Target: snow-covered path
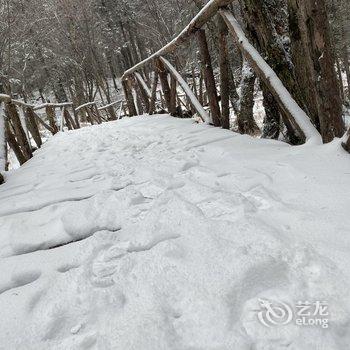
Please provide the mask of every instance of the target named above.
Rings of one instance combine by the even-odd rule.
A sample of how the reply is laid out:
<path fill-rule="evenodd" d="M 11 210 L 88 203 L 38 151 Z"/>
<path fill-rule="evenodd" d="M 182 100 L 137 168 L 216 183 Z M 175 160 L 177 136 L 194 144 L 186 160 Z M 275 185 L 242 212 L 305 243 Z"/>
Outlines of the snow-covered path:
<path fill-rule="evenodd" d="M 296 350 L 318 350 L 349 349 L 350 339 L 350 159 L 337 142 L 328 145 L 293 147 L 275 141 L 259 140 L 215 128 L 165 116 L 153 116 L 128 119 L 60 134 L 50 139 L 31 161 L 12 173 L 6 184 L 0 187 L 0 349 L 62 349 L 164 350 L 168 349 L 263 350 L 291 349 Z M 257 315 L 259 310 L 258 297 L 294 304 L 298 301 L 326 301 L 329 305 L 329 328 L 289 324 L 269 328 L 259 323 Z"/>

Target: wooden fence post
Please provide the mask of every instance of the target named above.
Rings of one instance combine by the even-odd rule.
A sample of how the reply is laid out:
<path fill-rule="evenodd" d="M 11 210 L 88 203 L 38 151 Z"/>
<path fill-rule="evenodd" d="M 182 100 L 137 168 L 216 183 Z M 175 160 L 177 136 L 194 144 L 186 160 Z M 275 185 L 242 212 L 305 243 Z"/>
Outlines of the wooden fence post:
<path fill-rule="evenodd" d="M 117 118 L 116 113 L 113 106 L 111 106 L 107 108 L 107 115 L 108 113 L 107 119 L 110 120 L 116 120 Z"/>
<path fill-rule="evenodd" d="M 150 105 L 149 114 L 152 115 L 155 111 L 156 105 L 155 107 L 157 95 L 158 76 L 156 69 L 155 71 L 154 69 L 154 73 L 152 81 L 152 87 L 151 94 Z"/>
<path fill-rule="evenodd" d="M 221 126 L 221 115 L 216 87 L 215 81 L 210 54 L 207 42 L 205 31 L 203 28 L 197 31 L 197 35 L 201 57 L 201 63 L 204 74 L 206 88 L 208 95 L 209 103 L 212 117 L 212 121 L 214 126 Z"/>
<path fill-rule="evenodd" d="M 130 82 L 128 78 L 127 78 L 123 80 L 122 79 L 122 84 L 129 113 L 130 118 L 131 117 L 137 115 L 136 108 L 131 86 Z"/>
<path fill-rule="evenodd" d="M 144 107 L 141 98 L 140 99 L 141 94 L 140 89 L 136 80 L 134 79 L 132 79 L 133 92 L 134 100 L 136 101 L 136 105 L 137 115 L 142 115 L 144 112 Z"/>
<path fill-rule="evenodd" d="M 25 111 L 26 119 L 27 119 L 29 132 L 30 132 L 38 148 L 40 148 L 42 144 L 42 141 L 38 126 L 36 120 L 33 109 L 32 107 L 27 107 Z"/>
<path fill-rule="evenodd" d="M 73 120 L 73 119 L 70 114 L 67 107 L 63 107 L 62 113 L 62 117 L 63 117 L 69 130 L 77 129 L 76 128 L 76 126 Z"/>
<path fill-rule="evenodd" d="M 145 108 L 147 112 L 150 110 L 150 103 L 151 93 L 146 83 L 142 77 L 138 72 L 135 72 L 134 74 L 138 83 L 139 91 L 140 89 L 142 99 L 144 103 Z"/>
<path fill-rule="evenodd" d="M 170 105 L 169 112 L 172 116 L 176 116 L 177 108 L 176 109 L 177 99 L 177 82 L 174 76 L 172 75 L 171 74 L 170 91 Z"/>
<path fill-rule="evenodd" d="M 98 124 L 101 124 L 102 122 L 102 118 L 99 110 L 96 103 L 92 106 L 93 111 L 95 112 Z"/>
<path fill-rule="evenodd" d="M 75 111 L 74 105 L 72 108 L 73 109 L 73 113 L 75 125 L 75 128 L 78 129 L 80 128 L 80 126 L 79 113 Z"/>
<path fill-rule="evenodd" d="M 168 74 L 164 66 L 162 61 L 159 59 L 156 60 L 156 65 L 158 72 L 160 80 L 165 103 L 169 113 L 170 113 L 171 108 L 171 104 L 170 99 L 171 101 L 170 92 L 170 88 L 168 80 Z"/>
<path fill-rule="evenodd" d="M 57 133 L 58 132 L 58 128 L 56 123 L 56 119 L 55 110 L 53 106 L 47 105 L 45 108 L 48 121 L 49 121 L 50 126 L 53 131 L 53 135 Z"/>
<path fill-rule="evenodd" d="M 6 158 L 7 149 L 5 133 L 5 118 L 2 101 L 0 101 L 0 186 L 4 181 L 3 173 L 4 173 L 6 169 L 7 157 Z"/>
<path fill-rule="evenodd" d="M 230 96 L 229 89 L 230 91 L 229 63 L 227 42 L 227 38 L 228 30 L 226 25 L 222 17 L 218 17 L 219 37 L 219 55 L 220 77 L 220 88 L 221 100 L 222 122 L 222 126 L 225 130 L 230 128 L 230 109 L 229 111 Z"/>
<path fill-rule="evenodd" d="M 188 97 L 193 107 L 203 121 L 209 123 L 210 119 L 209 115 L 208 114 L 198 100 L 190 87 L 186 82 L 171 64 L 169 61 L 162 57 L 160 59 L 164 65 L 179 83 L 184 91 L 185 93 Z"/>
<path fill-rule="evenodd" d="M 11 101 L 6 103 L 6 109 L 9 120 L 11 121 L 14 132 L 17 142 L 20 147 L 23 154 L 26 160 L 29 160 L 32 156 L 32 151 L 31 146 L 28 141 L 24 130 L 23 129 L 17 109 L 15 105 Z"/>
<path fill-rule="evenodd" d="M 20 119 L 23 131 L 24 131 L 27 141 L 29 144 L 30 146 L 30 137 L 29 135 L 27 122 L 25 112 L 24 106 L 16 106 L 16 109 Z"/>
<path fill-rule="evenodd" d="M 19 161 L 20 165 L 24 164 L 27 160 L 28 160 L 26 156 L 19 145 L 15 137 L 13 132 L 12 132 L 10 127 L 10 123 L 8 119 L 6 119 L 5 122 L 5 137 L 10 147 L 14 152 L 18 161 Z"/>
<path fill-rule="evenodd" d="M 84 109 L 87 114 L 88 121 L 89 121 L 91 125 L 92 125 L 96 124 L 94 122 L 94 117 L 92 112 L 89 107 L 89 106 L 84 107 L 86 108 L 82 108 L 83 111 Z"/>

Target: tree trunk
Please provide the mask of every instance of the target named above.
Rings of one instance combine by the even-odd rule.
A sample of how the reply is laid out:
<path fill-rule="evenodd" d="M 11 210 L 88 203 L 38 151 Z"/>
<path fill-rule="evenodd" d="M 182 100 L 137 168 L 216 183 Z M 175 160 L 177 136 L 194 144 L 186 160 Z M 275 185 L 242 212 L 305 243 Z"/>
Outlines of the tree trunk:
<path fill-rule="evenodd" d="M 7 157 L 7 147 L 5 133 L 5 117 L 2 103 L 0 100 L 0 185 L 4 182 L 3 173 L 6 169 Z"/>
<path fill-rule="evenodd" d="M 339 90 L 336 88 L 338 84 L 334 66 L 335 64 L 334 55 L 332 49 L 329 24 L 326 7 L 325 0 L 289 0 L 290 26 L 293 58 L 296 68 L 296 73 L 302 90 L 306 91 L 306 97 L 316 125 L 320 130 L 324 142 L 330 142 L 336 137 L 341 137 L 344 133 L 345 128 L 342 116 L 342 105 Z"/>
<path fill-rule="evenodd" d="M 302 108 L 310 115 L 309 111 L 306 107 L 305 99 L 295 77 L 294 71 L 288 55 L 277 35 L 276 24 L 276 18 L 281 16 L 283 11 L 283 3 L 279 1 L 275 3 L 275 8 L 272 8 L 270 2 L 266 0 L 240 0 L 243 4 L 243 13 L 245 21 L 247 25 L 247 32 L 254 44 L 280 79 L 297 103 Z M 288 138 L 295 141 L 298 145 L 302 141 L 297 130 L 294 127 L 289 133 Z M 285 114 L 282 109 L 280 113 L 284 115 L 283 121 L 287 120 L 289 116 Z M 270 12 L 274 9 L 274 13 Z"/>
<path fill-rule="evenodd" d="M 125 96 L 130 117 L 137 115 L 135 103 L 132 92 L 131 87 L 130 81 L 128 79 L 126 80 L 122 80 L 123 90 L 124 88 L 124 94 Z"/>
<path fill-rule="evenodd" d="M 343 22 L 342 29 L 342 59 L 346 74 L 347 79 L 348 91 L 348 97 L 350 103 L 350 75 L 349 58 L 347 42 L 348 38 L 346 37 L 346 33 L 344 28 L 345 24 Z"/>
<path fill-rule="evenodd" d="M 256 77 L 253 71 L 249 65 L 246 62 L 243 66 L 243 70 L 241 86 L 240 112 L 237 119 L 238 131 L 242 134 L 248 134 L 254 136 L 260 131 L 253 117 L 254 97 L 254 88 Z"/>
<path fill-rule="evenodd" d="M 215 81 L 210 54 L 207 42 L 205 31 L 203 28 L 197 31 L 197 36 L 199 45 L 199 49 L 201 56 L 201 63 L 204 74 L 204 78 L 209 101 L 213 125 L 216 126 L 221 126 L 221 115 Z"/>
<path fill-rule="evenodd" d="M 221 111 L 222 115 L 222 126 L 225 130 L 230 128 L 230 112 L 229 108 L 230 98 L 230 79 L 229 74 L 230 74 L 228 54 L 227 40 L 227 36 L 228 32 L 226 25 L 222 17 L 218 17 L 219 37 L 219 55 L 220 77 Z"/>
<path fill-rule="evenodd" d="M 263 103 L 265 111 L 265 116 L 263 124 L 263 128 L 262 137 L 269 139 L 278 139 L 280 132 L 280 114 L 278 105 L 272 94 L 268 90 L 266 86 L 262 82 L 261 87 L 263 94 Z"/>
<path fill-rule="evenodd" d="M 157 58 L 156 63 L 156 64 L 161 84 L 164 97 L 167 109 L 170 114 L 171 108 L 171 99 L 170 88 L 168 80 L 168 74 L 162 62 L 158 59 Z"/>
<path fill-rule="evenodd" d="M 170 109 L 169 111 L 172 116 L 176 116 L 177 114 L 177 110 L 176 106 L 177 102 L 177 83 L 176 79 L 172 76 L 171 75 L 170 93 Z"/>

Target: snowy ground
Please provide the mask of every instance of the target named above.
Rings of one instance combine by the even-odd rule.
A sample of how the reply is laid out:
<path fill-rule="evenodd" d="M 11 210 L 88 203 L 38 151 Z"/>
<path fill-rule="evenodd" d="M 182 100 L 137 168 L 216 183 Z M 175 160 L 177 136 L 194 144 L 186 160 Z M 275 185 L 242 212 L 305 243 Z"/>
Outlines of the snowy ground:
<path fill-rule="evenodd" d="M 316 350 L 350 349 L 350 196 L 350 158 L 336 141 L 327 145 L 294 147 L 274 141 L 256 139 L 215 128 L 165 116 L 131 118 L 59 134 L 49 140 L 27 164 L 9 174 L 6 184 L 0 187 L 0 349 L 54 349 L 217 350 Z M 329 313 L 329 328 L 296 325 L 293 321 L 268 328 L 259 322 L 259 298 L 294 305 L 299 301 L 327 301 Z"/>

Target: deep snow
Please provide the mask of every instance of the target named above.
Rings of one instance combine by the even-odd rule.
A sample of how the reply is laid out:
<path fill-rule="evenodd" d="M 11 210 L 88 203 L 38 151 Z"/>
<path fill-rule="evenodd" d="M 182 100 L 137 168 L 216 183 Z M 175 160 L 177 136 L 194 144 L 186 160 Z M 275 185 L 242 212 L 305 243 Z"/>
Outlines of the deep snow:
<path fill-rule="evenodd" d="M 350 349 L 350 217 L 349 213 L 350 157 L 340 146 L 339 140 L 327 145 L 292 147 L 281 142 L 255 139 L 216 128 L 166 116 L 146 116 L 132 118 L 58 134 L 47 142 L 27 164 L 9 174 L 6 184 L 0 187 L 0 349 L 87 349 L 154 350 L 158 349 L 311 350 Z M 325 301 L 329 304 L 329 329 L 291 324 L 269 328 L 258 322 L 259 298 L 283 301 L 293 306 L 298 300 Z"/>

